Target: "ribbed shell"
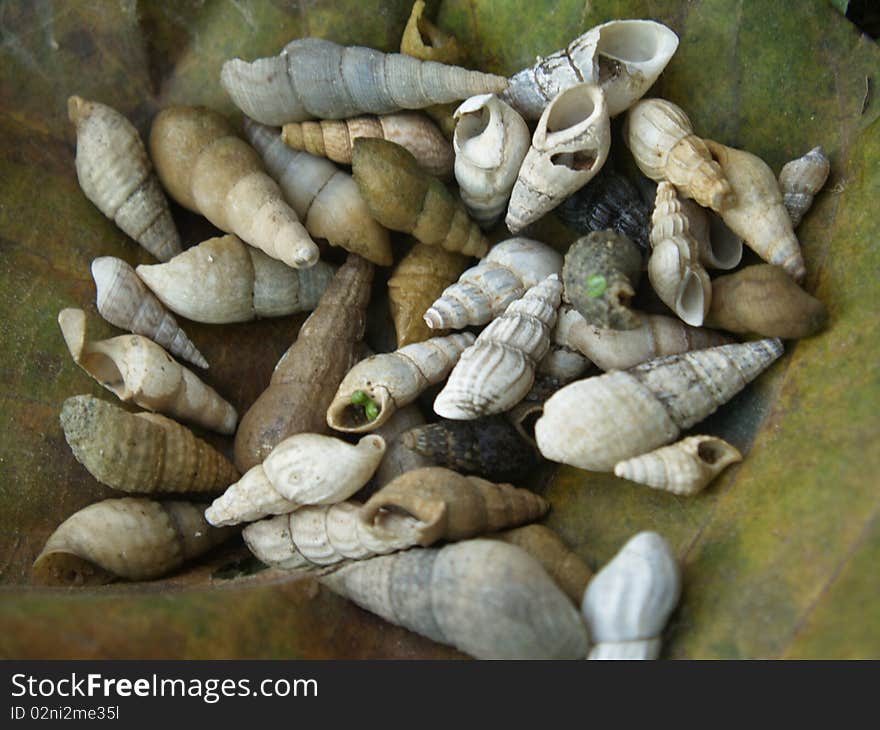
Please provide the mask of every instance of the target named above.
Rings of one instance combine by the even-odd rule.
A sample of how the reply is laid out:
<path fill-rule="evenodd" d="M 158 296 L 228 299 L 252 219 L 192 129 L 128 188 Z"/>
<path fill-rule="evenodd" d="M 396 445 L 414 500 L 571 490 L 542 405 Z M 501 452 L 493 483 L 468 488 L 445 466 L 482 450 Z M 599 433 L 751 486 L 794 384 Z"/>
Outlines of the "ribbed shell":
<path fill-rule="evenodd" d="M 807 210 L 811 207 L 814 196 L 824 187 L 830 172 L 830 161 L 821 146 L 814 148 L 803 156 L 787 163 L 781 170 L 778 181 L 783 195 L 783 202 L 790 215 L 793 227 L 797 228 Z"/>

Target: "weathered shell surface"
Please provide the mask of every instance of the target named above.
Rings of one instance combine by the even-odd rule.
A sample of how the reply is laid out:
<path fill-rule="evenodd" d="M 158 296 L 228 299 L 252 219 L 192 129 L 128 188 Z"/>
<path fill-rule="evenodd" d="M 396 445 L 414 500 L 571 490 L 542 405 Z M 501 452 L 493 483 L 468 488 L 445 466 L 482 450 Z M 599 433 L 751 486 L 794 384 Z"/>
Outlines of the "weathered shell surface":
<path fill-rule="evenodd" d="M 423 425 L 425 421 L 417 405 L 413 403 L 400 408 L 384 423 L 375 430 L 376 434 L 382 436 L 386 442 L 386 453 L 374 476 L 374 483 L 378 488 L 383 486 L 402 474 L 417 469 L 434 465 L 434 461 L 427 457 L 417 453 L 408 448 L 403 444 L 402 437 L 408 430 Z"/>
<path fill-rule="evenodd" d="M 830 160 L 825 154 L 821 146 L 814 148 L 803 156 L 786 164 L 781 170 L 778 181 L 783 197 L 783 202 L 790 215 L 793 227 L 797 228 L 807 210 L 811 207 L 814 197 L 826 183 L 830 170 Z"/>
<path fill-rule="evenodd" d="M 547 459 L 595 471 L 611 471 L 618 462 L 644 453 L 675 440 L 681 432 L 702 420 L 735 395 L 783 353 L 781 340 L 768 340 L 728 345 L 654 359 L 626 371 L 617 371 L 575 382 L 561 389 L 545 403 L 543 414 L 535 426 L 536 439 L 541 452 Z"/>
<path fill-rule="evenodd" d="M 136 129 L 124 116 L 106 105 L 73 96 L 68 99 L 68 116 L 76 127 L 77 137 L 76 167 L 79 183 L 87 198 L 97 206 L 105 216 L 111 219 L 125 232 L 161 261 L 167 260 L 181 251 L 180 238 L 170 212 L 167 200 L 154 173 L 144 145 Z"/>
<path fill-rule="evenodd" d="M 134 403 L 149 410 L 162 412 L 228 435 L 235 431 L 237 416 L 235 409 L 195 375 L 175 361 L 162 347 L 141 335 L 127 335 L 94 342 L 86 342 L 86 314 L 80 309 L 64 309 L 57 318 L 67 346 L 75 362 L 93 378 L 124 401 Z"/>

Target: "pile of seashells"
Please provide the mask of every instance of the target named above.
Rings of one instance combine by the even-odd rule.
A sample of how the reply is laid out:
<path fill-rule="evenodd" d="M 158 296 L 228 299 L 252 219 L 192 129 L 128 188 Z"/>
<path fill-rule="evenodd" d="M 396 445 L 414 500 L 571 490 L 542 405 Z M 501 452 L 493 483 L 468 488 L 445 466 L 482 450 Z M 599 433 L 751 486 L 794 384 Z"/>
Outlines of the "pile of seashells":
<path fill-rule="evenodd" d="M 65 401 L 60 422 L 75 457 L 101 483 L 135 494 L 220 494 L 211 504 L 133 497 L 93 503 L 58 526 L 34 564 L 35 577 L 47 583 L 87 585 L 158 578 L 239 532 L 260 561 L 283 570 L 311 571 L 325 585 L 386 619 L 480 658 L 654 658 L 680 591 L 680 569 L 667 542 L 654 532 L 639 533 L 596 575 L 548 528 L 535 524 L 551 507 L 541 496 L 509 484 L 545 459 L 621 477 L 680 495 L 694 495 L 742 455 L 719 437 L 682 434 L 723 405 L 784 352 L 780 338 L 807 337 L 825 326 L 824 306 L 797 286 L 805 270 L 794 229 L 829 173 L 820 147 L 784 167 L 779 180 L 757 156 L 697 136 L 683 109 L 661 98 L 641 99 L 678 48 L 676 33 L 652 20 L 616 20 L 599 26 L 509 79 L 460 68 L 457 42 L 424 20 L 418 0 L 397 55 L 310 38 L 294 40 L 277 57 L 224 63 L 220 82 L 245 115 L 243 141 L 222 116 L 206 108 L 166 107 L 153 121 L 148 153 L 131 123 L 109 107 L 72 96 L 68 111 L 77 133 L 76 171 L 86 197 L 163 263 L 136 268 L 109 256 L 92 263 L 99 312 L 110 322 L 135 334 L 90 342 L 83 310 L 64 309 L 58 321 L 74 362 L 121 400 L 147 409 L 134 414 L 87 395 Z M 167 352 L 205 369 L 207 363 L 172 315 L 218 324 L 313 311 L 275 370 L 268 387 L 241 419 L 230 404 Z M 387 282 L 398 350 L 362 357 L 374 266 L 394 265 L 388 229 L 416 239 Z M 563 255 L 539 241 L 514 236 L 491 247 L 484 232 L 502 219 L 514 234 L 551 211 L 584 235 Z M 608 165 L 611 117 L 625 113 L 622 136 L 639 169 L 657 185 L 653 211 L 630 181 Z M 184 252 L 162 190 L 227 233 Z M 161 412 L 235 438 L 234 463 Z M 643 269 L 667 314 L 646 314 L 631 307 Z M 743 242 L 768 262 L 711 280 L 706 269 L 733 269 L 740 263 Z M 350 252 L 340 267 L 321 261 L 316 237 Z M 426 424 L 415 402 L 427 392 L 439 421 Z M 722 331 L 768 338 L 738 342 Z M 458 194 L 442 180 L 455 176 Z"/>

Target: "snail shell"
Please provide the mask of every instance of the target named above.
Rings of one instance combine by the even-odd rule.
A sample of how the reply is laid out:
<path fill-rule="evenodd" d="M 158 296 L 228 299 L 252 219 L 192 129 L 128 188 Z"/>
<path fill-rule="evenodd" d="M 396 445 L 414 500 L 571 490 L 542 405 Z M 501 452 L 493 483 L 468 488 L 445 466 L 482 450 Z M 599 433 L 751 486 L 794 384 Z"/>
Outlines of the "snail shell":
<path fill-rule="evenodd" d="M 68 116 L 76 127 L 77 139 L 76 166 L 78 180 L 86 197 L 125 232 L 161 261 L 165 261 L 181 251 L 180 238 L 170 212 L 167 200 L 154 173 L 144 145 L 136 129 L 125 117 L 110 107 L 72 95 L 68 100 Z"/>
<path fill-rule="evenodd" d="M 148 410 L 161 412 L 225 434 L 234 433 L 237 421 L 237 413 L 233 407 L 190 371 L 178 364 L 162 347 L 141 335 L 127 335 L 94 342 L 86 342 L 86 314 L 80 309 L 64 309 L 57 318 L 67 346 L 75 362 L 94 379 L 122 400 L 134 403 Z"/>
<path fill-rule="evenodd" d="M 258 59 L 250 63 L 237 58 L 225 62 L 221 72 L 221 83 L 233 101 L 248 117 L 267 125 L 278 125 L 310 119 L 343 119 L 365 114 L 384 114 L 467 98 L 476 94 L 500 92 L 508 86 L 506 79 L 458 67 L 418 60 L 402 54 L 387 54 L 365 47 L 345 47 L 317 38 L 300 38 L 287 44 L 279 56 Z"/>
<path fill-rule="evenodd" d="M 534 427 L 540 452 L 550 460 L 594 471 L 612 471 L 617 463 L 675 440 L 681 432 L 702 420 L 735 395 L 782 354 L 783 346 L 778 338 L 727 345 L 655 359 L 625 371 L 615 371 L 573 383 L 560 390 L 545 402 L 543 414 Z"/>
<path fill-rule="evenodd" d="M 245 244 L 233 234 L 207 240 L 188 249 L 165 264 L 137 266 L 137 274 L 164 304 L 174 312 L 193 321 L 215 324 L 249 321 L 259 317 L 281 316 L 314 309 L 337 269 L 321 260 L 308 269 L 294 269 Z"/>
<path fill-rule="evenodd" d="M 783 195 L 783 202 L 791 218 L 793 228 L 797 228 L 807 210 L 811 207 L 814 196 L 824 187 L 830 172 L 830 160 L 825 154 L 821 146 L 814 148 L 803 156 L 787 163 L 781 170 L 778 181 Z"/>
<path fill-rule="evenodd" d="M 742 259 L 743 241 L 731 231 L 716 214 L 711 214 L 692 200 L 679 200 L 680 214 L 686 218 L 690 234 L 698 244 L 698 260 L 707 268 L 730 270 L 736 268 Z"/>
<path fill-rule="evenodd" d="M 53 532 L 33 566 L 34 576 L 38 582 L 51 585 L 98 585 L 110 582 L 117 577 L 133 580 L 151 580 L 170 573 L 185 562 L 206 552 L 235 534 L 235 530 L 214 528 L 205 522 L 202 513 L 205 505 L 176 501 L 160 502 L 139 498 L 107 499 L 88 506 L 72 515 Z"/>
<path fill-rule="evenodd" d="M 551 345 L 544 357 L 538 363 L 536 372 L 558 378 L 566 382 L 574 381 L 591 366 L 591 361 L 578 351 L 556 341 L 556 334 L 558 327 L 558 320 L 551 336 Z"/>
<path fill-rule="evenodd" d="M 173 317 L 165 309 L 160 301 L 144 285 L 130 265 L 120 259 L 112 257 L 99 257 L 92 262 L 91 270 L 97 291 L 97 309 L 104 319 L 116 326 L 137 334 L 145 335 L 167 349 L 173 354 L 187 360 L 200 367 L 207 368 L 208 363 Z"/>
<path fill-rule="evenodd" d="M 65 400 L 60 416 L 62 429 L 76 459 L 100 482 L 118 490 L 136 493 L 169 492 L 220 492 L 239 478 L 238 472 L 222 455 L 176 422 L 157 414 L 147 413 L 132 414 L 91 396 L 79 395 Z"/>
<path fill-rule="evenodd" d="M 424 425 L 425 421 L 417 405 L 413 403 L 399 409 L 384 423 L 375 430 L 376 434 L 383 437 L 386 442 L 386 453 L 375 474 L 374 483 L 380 488 L 402 474 L 417 469 L 434 465 L 433 460 L 415 452 L 405 446 L 402 439 L 403 435 L 411 429 Z"/>

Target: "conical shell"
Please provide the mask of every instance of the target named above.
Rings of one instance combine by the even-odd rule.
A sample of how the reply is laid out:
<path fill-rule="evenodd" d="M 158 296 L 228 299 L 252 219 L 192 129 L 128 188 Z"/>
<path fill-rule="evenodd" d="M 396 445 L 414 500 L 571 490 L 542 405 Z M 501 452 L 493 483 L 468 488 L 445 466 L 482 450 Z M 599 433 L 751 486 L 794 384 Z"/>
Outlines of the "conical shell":
<path fill-rule="evenodd" d="M 374 218 L 383 225 L 393 230 L 409 233 L 423 243 L 441 246 L 448 251 L 481 257 L 487 253 L 488 243 L 477 225 L 470 219 L 464 206 L 445 186 L 441 181 L 421 169 L 412 154 L 400 146 L 388 141 L 372 138 L 357 138 L 354 143 L 352 163 L 353 177 Z"/>
<path fill-rule="evenodd" d="M 137 334 L 145 335 L 177 356 L 187 360 L 200 367 L 207 368 L 209 364 L 190 340 L 171 314 L 167 312 L 160 301 L 152 294 L 138 277 L 132 267 L 123 260 L 112 257 L 99 257 L 92 262 L 91 270 L 97 291 L 97 309 L 104 319 L 116 326 Z"/>
<path fill-rule="evenodd" d="M 206 523 L 202 515 L 204 505 L 185 502 L 159 502 L 139 498 L 108 499 L 86 507 L 65 520 L 50 537 L 33 566 L 34 576 L 38 582 L 51 585 L 98 585 L 110 582 L 117 577 L 133 580 L 151 580 L 170 573 L 185 562 L 204 553 L 235 534 L 235 530 L 215 528 Z"/>
<path fill-rule="evenodd" d="M 246 119 L 244 123 L 245 135 L 250 143 L 259 153 L 271 176 L 277 181 L 286 200 L 313 237 L 326 239 L 331 244 L 357 254 L 378 265 L 387 266 L 393 262 L 388 232 L 374 220 L 352 177 L 325 159 L 303 152 L 297 152 L 284 144 L 277 130 Z"/>
<path fill-rule="evenodd" d="M 550 346 L 550 333 L 556 321 L 556 311 L 559 306 L 562 285 L 557 276 L 553 274 L 529 289 L 522 298 L 510 304 L 502 315 L 483 330 L 473 344 L 462 354 L 447 383 L 434 402 L 434 410 L 439 416 L 459 420 L 470 420 L 485 415 L 504 412 L 520 401 L 533 385 L 536 363 L 543 358 Z"/>
<path fill-rule="evenodd" d="M 456 283 L 449 286 L 424 314 L 425 321 L 432 329 L 458 329 L 471 325 L 485 324 L 504 312 L 509 304 L 522 297 L 525 291 L 551 274 L 561 275 L 563 259 L 561 255 L 549 246 L 535 240 L 524 238 L 512 238 L 495 245 L 478 265 L 467 270 L 461 275 Z"/>
<path fill-rule="evenodd" d="M 79 395 L 65 400 L 60 416 L 62 429 L 76 459 L 100 482 L 118 490 L 136 493 L 171 492 L 220 492 L 239 478 L 238 472 L 222 455 L 176 422 L 157 414 L 143 413 L 132 414 L 89 395 Z"/>
<path fill-rule="evenodd" d="M 221 83 L 235 104 L 248 116 L 264 124 L 277 125 L 310 119 L 343 119 L 365 114 L 384 114 L 467 98 L 476 94 L 500 92 L 506 88 L 507 80 L 500 77 L 429 61 L 423 62 L 402 54 L 386 54 L 364 47 L 345 47 L 317 38 L 301 38 L 288 43 L 279 56 L 258 59 L 250 63 L 237 59 L 224 62 L 221 74 Z"/>
<path fill-rule="evenodd" d="M 375 471 L 385 451 L 385 442 L 381 437 L 374 435 L 364 436 L 355 446 L 329 436 L 301 432 L 286 439 L 277 445 L 263 463 L 250 469 L 204 512 L 209 523 L 220 526 L 255 520 L 265 516 L 290 512 L 303 505 L 330 504 L 347 499 L 365 485 Z"/>
<path fill-rule="evenodd" d="M 237 235 L 244 241 L 295 268 L 306 268 L 316 263 L 320 252 L 293 210 L 287 205 L 277 184 L 266 172 L 257 152 L 237 136 L 223 117 L 207 108 L 178 106 L 164 109 L 154 118 L 149 143 L 157 173 L 165 189 L 182 206 L 201 214 L 223 231 Z"/>
<path fill-rule="evenodd" d="M 86 314 L 80 309 L 64 309 L 57 318 L 68 348 L 75 362 L 93 378 L 124 401 L 134 403 L 146 409 L 167 414 L 225 434 L 234 433 L 237 421 L 237 413 L 233 407 L 190 371 L 180 365 L 160 346 L 140 335 L 129 335 L 93 342 L 86 342 Z"/>
<path fill-rule="evenodd" d="M 417 405 L 413 403 L 399 409 L 383 424 L 375 430 L 376 434 L 382 436 L 386 442 L 386 453 L 376 472 L 373 482 L 378 489 L 402 474 L 417 469 L 434 465 L 434 461 L 405 447 L 402 440 L 403 435 L 411 429 L 423 425 L 425 421 Z"/>
<path fill-rule="evenodd" d="M 692 124 L 683 110 L 671 102 L 661 99 L 647 99 L 639 102 L 629 110 L 624 127 L 624 139 L 641 171 L 654 181 L 667 180 L 675 185 L 684 197 L 693 199 L 701 205 L 722 212 L 735 202 L 735 194 L 724 172 L 707 147 L 708 142 L 694 135 Z"/>
<path fill-rule="evenodd" d="M 357 433 L 374 430 L 386 422 L 397 409 L 414 401 L 428 386 L 441 382 L 457 363 L 461 355 L 474 341 L 474 334 L 464 333 L 441 337 L 437 337 L 409 345 L 394 352 L 376 355 L 360 362 L 350 370 L 340 384 L 326 414 L 327 425 L 336 430 Z M 363 393 L 379 411 L 373 420 L 367 416 L 363 405 L 356 402 L 356 393 Z"/>
<path fill-rule="evenodd" d="M 470 98 L 460 105 L 453 116 L 457 122 L 453 140 L 455 155 L 455 176 L 461 197 L 472 217 L 484 228 L 492 227 L 504 212 L 523 160 L 529 148 L 531 136 L 527 125 L 515 110 L 493 95 L 489 94 Z"/>
<path fill-rule="evenodd" d="M 611 471 L 618 462 L 644 453 L 675 440 L 681 432 L 702 420 L 735 395 L 783 353 L 782 343 L 777 338 L 752 342 L 728 345 L 654 359 L 626 371 L 617 371 L 575 382 L 561 389 L 545 403 L 543 414 L 535 426 L 536 439 L 541 453 L 550 460 L 594 471 Z"/>
<path fill-rule="evenodd" d="M 611 144 L 610 122 L 605 98 L 600 88 L 592 83 L 581 83 L 566 89 L 556 96 L 542 114 L 532 138 L 531 145 L 524 158 L 512 191 L 505 221 L 508 229 L 514 234 L 552 210 L 596 175 L 605 163 Z"/>
<path fill-rule="evenodd" d="M 336 267 L 321 261 L 307 269 L 294 269 L 245 244 L 237 236 L 228 235 L 210 239 L 188 249 L 165 264 L 137 266 L 137 274 L 164 304 L 174 312 L 193 321 L 214 324 L 250 321 L 258 317 L 282 316 L 314 309 L 336 271 Z"/>
<path fill-rule="evenodd" d="M 167 200 L 154 173 L 144 145 L 136 129 L 125 117 L 106 105 L 73 96 L 68 99 L 68 116 L 76 127 L 77 139 L 76 166 L 78 180 L 87 198 L 97 206 L 105 216 L 111 219 L 125 232 L 161 261 L 166 261 L 181 251 L 180 238 L 170 212 Z"/>
<path fill-rule="evenodd" d="M 830 170 L 830 160 L 825 154 L 821 146 L 814 148 L 803 156 L 787 163 L 781 170 L 778 181 L 783 197 L 783 202 L 790 215 L 793 227 L 797 228 L 807 210 L 811 207 L 814 197 L 826 183 Z"/>
<path fill-rule="evenodd" d="M 698 244 L 698 259 L 707 268 L 730 270 L 737 267 L 742 259 L 743 241 L 728 228 L 717 214 L 712 214 L 692 200 L 679 200 L 680 212 L 686 219 L 690 234 Z"/>
<path fill-rule="evenodd" d="M 610 115 L 614 116 L 625 110 L 641 97 L 657 79 L 677 49 L 678 36 L 665 25 L 650 20 L 615 20 L 597 26 L 575 39 L 564 49 L 538 59 L 534 66 L 523 70 L 512 77 L 504 98 L 516 108 L 528 119 L 537 119 L 550 101 L 563 90 L 581 81 L 592 81 L 598 83 L 606 96 Z"/>
<path fill-rule="evenodd" d="M 434 640 L 454 647 L 477 658 L 490 659 L 583 659 L 588 652 L 588 635 L 583 621 L 568 599 L 533 557 L 519 548 L 494 540 L 470 540 L 435 549 L 417 548 L 346 565 L 319 579 L 327 587 L 386 620 Z"/>
<path fill-rule="evenodd" d="M 590 659 L 655 659 L 659 653 L 661 634 L 670 614 L 677 604 L 681 589 L 681 570 L 669 545 L 663 537 L 653 532 L 641 532 L 629 540 L 613 559 L 598 572 L 588 586 L 583 599 L 582 612 L 589 626 L 591 638 L 595 644 L 590 654 Z"/>

